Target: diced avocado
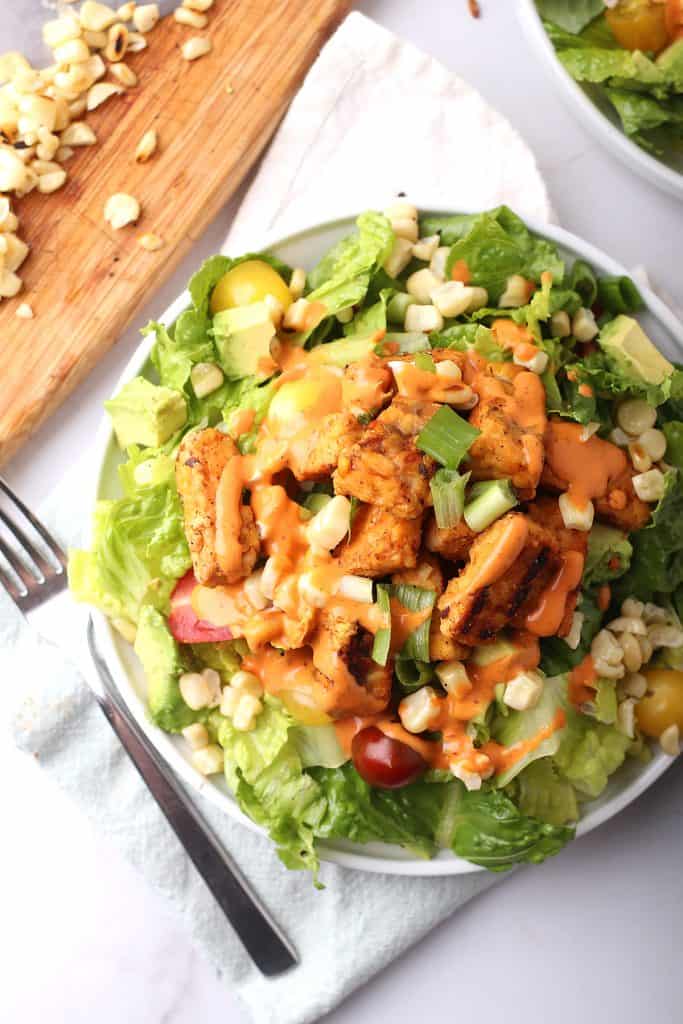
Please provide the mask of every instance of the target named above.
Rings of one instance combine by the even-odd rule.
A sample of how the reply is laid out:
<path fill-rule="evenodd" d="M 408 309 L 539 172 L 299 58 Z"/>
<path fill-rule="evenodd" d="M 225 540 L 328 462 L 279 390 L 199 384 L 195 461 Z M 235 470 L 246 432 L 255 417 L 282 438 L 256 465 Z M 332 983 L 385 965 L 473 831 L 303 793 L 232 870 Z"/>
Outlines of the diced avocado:
<path fill-rule="evenodd" d="M 621 314 L 603 327 L 598 340 L 601 347 L 611 361 L 624 372 L 648 384 L 658 385 L 674 372 L 674 367 L 657 349 L 647 336 L 638 322 L 631 317 Z"/>
<path fill-rule="evenodd" d="M 275 336 L 276 332 L 267 304 L 261 301 L 247 305 L 224 310 L 216 314 L 213 319 L 213 335 L 222 368 L 228 379 L 235 380 L 250 376 L 271 377 L 275 367 L 271 360 L 271 344 Z"/>
<path fill-rule="evenodd" d="M 134 649 L 142 664 L 148 684 L 148 704 L 152 720 L 165 731 L 177 732 L 201 718 L 202 714 L 189 708 L 182 699 L 179 687 L 179 676 L 185 670 L 178 645 L 170 631 L 163 616 L 151 606 L 143 606 L 139 620 Z"/>
<path fill-rule="evenodd" d="M 583 581 L 586 586 L 597 584 L 613 580 L 623 575 L 629 569 L 632 553 L 632 546 L 626 534 L 616 528 L 597 523 L 592 528 L 588 536 L 588 547 Z"/>
<path fill-rule="evenodd" d="M 151 447 L 159 447 L 186 423 L 187 417 L 187 407 L 183 394 L 172 389 L 154 384 L 142 377 L 136 377 L 125 385 L 116 397 L 106 402 L 105 407 L 110 415 L 118 443 L 123 449 L 135 444 Z"/>
<path fill-rule="evenodd" d="M 477 667 L 484 667 L 496 661 L 513 656 L 519 652 L 522 648 L 507 640 L 498 640 L 492 643 L 475 647 L 470 659 Z"/>
<path fill-rule="evenodd" d="M 374 353 L 377 342 L 376 333 L 366 336 L 355 336 L 338 340 L 320 345 L 312 349 L 308 357 L 308 364 L 344 367 Z"/>

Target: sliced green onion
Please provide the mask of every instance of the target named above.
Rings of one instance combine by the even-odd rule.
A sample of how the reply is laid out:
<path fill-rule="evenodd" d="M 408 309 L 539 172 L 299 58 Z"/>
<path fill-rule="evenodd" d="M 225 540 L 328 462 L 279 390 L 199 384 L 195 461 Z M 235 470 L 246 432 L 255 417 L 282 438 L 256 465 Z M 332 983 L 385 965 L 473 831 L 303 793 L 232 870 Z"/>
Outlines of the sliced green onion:
<path fill-rule="evenodd" d="M 389 588 L 383 585 L 377 585 L 377 599 L 376 603 L 380 611 L 385 615 L 388 625 L 378 630 L 375 636 L 372 651 L 372 658 L 378 665 L 386 666 L 390 650 L 391 638 L 391 618 Z"/>
<path fill-rule="evenodd" d="M 436 597 L 436 591 L 429 589 L 405 584 L 401 584 L 391 588 L 391 596 L 410 612 L 431 612 L 426 618 L 407 638 L 398 655 L 398 659 L 429 662 L 429 642 L 431 623 L 431 613 Z"/>
<path fill-rule="evenodd" d="M 419 352 L 414 355 L 414 363 L 417 369 L 422 370 L 420 371 L 435 373 L 436 371 L 436 367 L 432 357 L 429 353 Z"/>
<path fill-rule="evenodd" d="M 409 354 L 422 351 L 427 352 L 431 351 L 431 348 L 428 336 L 421 332 L 396 332 L 394 333 L 387 333 L 376 350 L 381 355 L 389 354 L 387 351 L 387 345 L 391 345 L 394 350 L 393 354 Z"/>
<path fill-rule="evenodd" d="M 331 496 L 325 493 L 313 492 L 307 496 L 304 502 L 304 507 L 314 515 L 323 509 L 331 499 Z"/>
<path fill-rule="evenodd" d="M 517 498 L 508 479 L 502 479 L 482 482 L 475 484 L 470 493 L 469 498 L 464 510 L 464 518 L 468 526 L 475 532 L 481 532 L 504 514 L 517 505 Z"/>
<path fill-rule="evenodd" d="M 465 505 L 465 489 L 470 477 L 471 473 L 461 474 L 457 470 L 439 469 L 431 480 L 430 487 L 432 495 L 437 526 L 442 529 L 447 529 L 453 527 L 462 519 Z"/>
<path fill-rule="evenodd" d="M 448 469 L 456 470 L 461 461 L 480 432 L 447 406 L 442 406 L 427 423 L 416 439 L 416 447 L 434 458 Z"/>
<path fill-rule="evenodd" d="M 569 287 L 580 295 L 582 301 L 585 307 L 591 307 L 598 295 L 598 283 L 595 275 L 589 264 L 582 260 L 577 260 L 572 267 L 569 283 Z"/>
<path fill-rule="evenodd" d="M 605 311 L 615 314 L 630 314 L 644 309 L 644 304 L 641 294 L 633 281 L 628 276 L 607 276 L 598 281 L 598 298 Z"/>
<path fill-rule="evenodd" d="M 427 662 L 398 658 L 395 664 L 395 673 L 399 684 L 404 692 L 408 693 L 413 692 L 430 682 L 434 676 L 434 671 L 431 665 Z"/>
<path fill-rule="evenodd" d="M 415 299 L 407 293 L 403 292 L 397 292 L 389 301 L 387 305 L 387 318 L 389 322 L 403 325 L 407 309 L 410 305 L 415 303 Z"/>

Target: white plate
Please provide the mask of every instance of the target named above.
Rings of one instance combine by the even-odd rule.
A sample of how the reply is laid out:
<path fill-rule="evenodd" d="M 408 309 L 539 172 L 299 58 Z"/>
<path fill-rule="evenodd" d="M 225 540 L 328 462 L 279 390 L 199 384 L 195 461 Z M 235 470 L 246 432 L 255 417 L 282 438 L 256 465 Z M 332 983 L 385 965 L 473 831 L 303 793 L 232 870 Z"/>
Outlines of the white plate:
<path fill-rule="evenodd" d="M 599 90 L 577 83 L 562 65 L 548 36 L 533 0 L 518 0 L 518 10 L 527 35 L 538 56 L 554 79 L 566 104 L 587 129 L 617 157 L 635 172 L 679 199 L 683 199 L 683 159 L 669 161 L 654 157 L 639 146 L 624 133 L 617 114 L 607 100 L 599 94 Z"/>
<path fill-rule="evenodd" d="M 165 733 L 150 722 L 145 711 L 145 679 L 133 651 L 101 613 L 95 613 L 98 644 L 121 694 L 144 730 L 176 772 L 192 790 L 201 793 L 215 805 L 253 830 L 263 831 L 240 811 L 223 781 L 203 778 L 191 765 L 187 748 L 183 740 Z M 421 876 L 459 874 L 482 870 L 447 851 L 442 851 L 431 861 L 421 860 L 395 846 L 376 843 L 363 846 L 347 842 L 321 843 L 320 852 L 322 858 L 345 866 L 368 871 Z M 647 766 L 631 761 L 614 777 L 603 795 L 588 806 L 578 828 L 578 834 L 584 834 L 611 817 L 626 806 L 653 783 L 671 763 L 671 759 L 658 751 Z M 311 268 L 326 250 L 353 227 L 353 218 L 349 217 L 307 229 L 284 239 L 269 239 L 260 248 L 270 248 L 290 265 Z M 640 315 L 644 328 L 668 356 L 679 356 L 683 350 L 683 327 L 655 295 L 646 290 L 643 295 L 649 311 Z M 626 274 L 625 269 L 587 243 L 558 228 L 539 225 L 526 221 L 532 230 L 556 243 L 565 257 L 586 259 L 600 274 Z M 92 500 L 120 496 L 117 471 L 121 456 L 113 437 L 108 418 L 104 417 L 97 441 L 97 459 L 100 468 Z M 145 338 L 124 371 L 116 389 L 144 370 L 153 340 Z M 188 304 L 190 297 L 184 292 L 160 319 L 168 326 Z M 432 210 L 425 203 L 423 212 L 439 213 Z"/>

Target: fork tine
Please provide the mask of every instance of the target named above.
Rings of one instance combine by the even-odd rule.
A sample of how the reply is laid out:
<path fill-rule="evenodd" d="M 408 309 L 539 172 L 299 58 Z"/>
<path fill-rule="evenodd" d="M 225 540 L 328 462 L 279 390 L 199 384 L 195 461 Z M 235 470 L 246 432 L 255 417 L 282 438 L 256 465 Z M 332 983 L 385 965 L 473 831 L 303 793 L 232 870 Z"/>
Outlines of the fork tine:
<path fill-rule="evenodd" d="M 30 511 L 18 496 L 13 492 L 4 479 L 0 476 L 0 489 L 19 510 L 42 539 L 61 567 L 61 571 L 65 571 L 67 567 L 67 557 L 65 553 L 49 532 L 37 518 Z M 50 566 L 50 571 L 54 571 Z"/>
<path fill-rule="evenodd" d="M 47 575 L 51 575 L 56 571 L 55 567 L 46 561 L 33 542 L 29 539 L 21 528 L 15 523 L 0 508 L 0 522 L 4 524 L 11 535 L 23 551 L 29 558 L 43 578 Z"/>
<path fill-rule="evenodd" d="M 26 590 L 29 591 L 44 581 L 34 576 L 8 545 L 0 537 L 0 552 L 4 557 L 16 575 L 21 581 Z"/>
<path fill-rule="evenodd" d="M 21 607 L 21 604 L 27 593 L 21 591 L 12 577 L 0 566 L 0 586 L 5 589 L 14 602 Z"/>

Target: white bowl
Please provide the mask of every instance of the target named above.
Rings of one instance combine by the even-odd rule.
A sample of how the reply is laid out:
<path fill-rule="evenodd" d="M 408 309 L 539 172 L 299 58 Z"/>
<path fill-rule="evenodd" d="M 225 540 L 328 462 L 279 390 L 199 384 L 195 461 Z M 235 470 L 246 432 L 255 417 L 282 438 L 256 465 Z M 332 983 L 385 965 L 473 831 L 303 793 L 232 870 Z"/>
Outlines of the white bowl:
<path fill-rule="evenodd" d="M 145 679 L 132 649 L 101 613 L 95 613 L 97 642 L 120 692 L 141 726 L 177 774 L 191 790 L 201 794 L 227 814 L 256 831 L 263 831 L 241 812 L 222 779 L 217 780 L 204 778 L 191 765 L 186 744 L 179 738 L 163 732 L 148 719 L 145 707 Z M 459 874 L 483 870 L 443 850 L 432 860 L 419 859 L 396 846 L 378 843 L 363 845 L 340 841 L 320 844 L 321 859 L 367 871 L 421 876 Z M 651 785 L 667 769 L 672 759 L 658 751 L 645 767 L 634 760 L 628 763 L 613 778 L 602 796 L 588 805 L 578 827 L 578 835 L 585 834 L 620 811 Z M 272 249 L 290 265 L 312 267 L 326 250 L 353 227 L 353 216 L 313 227 L 283 239 L 269 239 L 260 247 Z M 673 357 L 683 352 L 683 328 L 666 306 L 650 291 L 643 292 L 648 311 L 640 316 L 645 328 L 664 352 Z M 527 221 L 533 231 L 555 242 L 564 256 L 586 259 L 600 274 L 626 274 L 624 268 L 593 247 L 563 230 Z M 96 456 L 100 467 L 92 500 L 120 496 L 117 471 L 121 458 L 108 418 L 104 417 L 98 436 Z M 148 360 L 152 339 L 145 338 L 123 372 L 116 391 L 127 381 L 142 371 Z M 169 325 L 189 303 L 189 296 L 184 292 L 160 318 Z M 425 213 L 440 213 L 432 210 L 425 204 L 422 208 Z"/>
<path fill-rule="evenodd" d="M 683 159 L 660 159 L 648 153 L 624 133 L 617 114 L 606 99 L 599 96 L 598 91 L 577 83 L 562 65 L 544 28 L 534 0 L 518 0 L 519 15 L 527 35 L 538 56 L 554 79 L 567 106 L 592 134 L 633 171 L 679 199 L 683 199 Z"/>

